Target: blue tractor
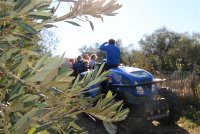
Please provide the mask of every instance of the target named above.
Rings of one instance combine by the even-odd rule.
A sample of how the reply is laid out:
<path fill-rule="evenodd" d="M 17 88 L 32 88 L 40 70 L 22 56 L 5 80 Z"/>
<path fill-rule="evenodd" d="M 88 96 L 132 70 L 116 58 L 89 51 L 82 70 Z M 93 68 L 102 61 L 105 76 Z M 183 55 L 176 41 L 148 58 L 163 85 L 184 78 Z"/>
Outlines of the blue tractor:
<path fill-rule="evenodd" d="M 182 110 L 180 101 L 176 94 L 167 88 L 158 88 L 157 84 L 164 81 L 160 79 L 155 79 L 153 75 L 147 71 L 139 68 L 133 67 L 119 66 L 118 68 L 114 68 L 110 69 L 110 73 L 107 78 L 104 84 L 98 84 L 94 86 L 101 86 L 101 90 L 90 92 L 90 96 L 94 97 L 95 96 L 101 93 L 106 93 L 109 89 L 117 96 L 115 98 L 118 100 L 123 100 L 126 107 L 130 108 L 130 112 L 128 116 L 124 121 L 116 123 L 107 122 L 103 122 L 103 126 L 106 132 L 104 133 L 115 134 L 117 133 L 122 134 L 131 134 L 137 130 L 142 129 L 147 129 L 146 125 L 153 121 L 157 121 L 160 125 L 168 125 L 176 123 L 179 119 L 181 115 Z M 98 129 L 94 128 L 90 131 L 88 125 L 87 128 L 89 133 L 94 133 L 94 130 Z"/>

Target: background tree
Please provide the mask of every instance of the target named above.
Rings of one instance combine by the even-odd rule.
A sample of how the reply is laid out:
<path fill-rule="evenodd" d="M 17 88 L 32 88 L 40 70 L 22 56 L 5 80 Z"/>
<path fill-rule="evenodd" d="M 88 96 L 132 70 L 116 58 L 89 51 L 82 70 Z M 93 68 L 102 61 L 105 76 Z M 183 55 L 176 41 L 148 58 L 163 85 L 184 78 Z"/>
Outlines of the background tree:
<path fill-rule="evenodd" d="M 100 51 L 99 47 L 100 49 L 100 44 L 98 43 L 93 44 L 95 45 L 88 45 L 90 46 L 86 45 L 85 45 L 80 48 L 79 47 L 79 51 L 80 51 L 82 55 L 87 54 L 91 55 L 92 54 L 96 54 L 98 58 L 97 59 L 98 62 L 102 62 L 104 58 L 105 60 L 106 56 L 106 53 L 102 51 Z"/>
<path fill-rule="evenodd" d="M 146 56 L 153 55 L 156 57 L 158 57 L 157 60 L 158 58 L 157 65 L 157 69 L 158 67 L 160 71 L 165 70 L 175 70 L 176 68 L 175 69 L 172 63 L 171 65 L 168 56 L 167 58 L 170 49 L 174 48 L 179 38 L 179 35 L 176 33 L 172 31 L 167 30 L 164 26 L 163 28 L 157 30 L 153 33 L 150 35 L 148 35 L 144 36 L 144 39 L 141 39 L 139 43 L 141 47 L 141 48 L 146 54 Z M 156 58 L 154 58 L 153 61 L 150 61 L 151 65 L 153 63 Z"/>
<path fill-rule="evenodd" d="M 200 40 L 200 34 L 198 33 L 189 34 L 187 33 L 179 33 L 172 31 L 168 30 L 168 29 L 164 27 L 154 31 L 153 33 L 149 35 L 145 35 L 139 42 L 141 49 L 138 50 L 134 49 L 134 44 L 129 44 L 128 46 L 124 46 L 124 45 L 121 39 L 117 39 L 116 43 L 120 49 L 121 53 L 121 62 L 126 65 L 134 66 L 138 67 L 143 68 L 151 72 L 158 71 L 192 71 L 195 65 L 196 70 L 198 71 L 200 67 L 200 62 L 198 57 L 200 56 L 199 52 Z M 99 58 L 99 61 L 107 57 L 106 56 L 104 52 L 99 50 L 100 43 L 96 43 L 96 45 L 87 46 L 87 44 L 78 50 L 83 54 L 86 53 L 91 54 L 89 53 L 94 53 L 98 54 Z"/>
<path fill-rule="evenodd" d="M 57 47 L 59 42 L 57 34 L 56 36 L 55 33 L 47 28 L 43 28 L 40 32 L 41 41 L 38 42 L 38 52 L 42 53 L 49 52 L 54 53 L 56 51 L 56 47 Z"/>
<path fill-rule="evenodd" d="M 186 33 L 178 33 L 171 31 L 167 30 L 165 27 L 155 31 L 155 32 L 150 35 L 146 35 L 143 39 L 141 39 L 139 43 L 141 47 L 142 51 L 145 55 L 145 56 L 149 61 L 150 65 L 152 66 L 154 70 L 163 71 L 163 70 L 174 71 L 182 70 L 183 71 L 191 71 L 193 67 L 194 62 L 199 64 L 199 60 L 195 57 L 199 56 L 198 50 L 199 48 L 199 34 L 193 33 L 195 34 L 190 35 Z M 150 57 L 152 58 L 147 58 Z"/>

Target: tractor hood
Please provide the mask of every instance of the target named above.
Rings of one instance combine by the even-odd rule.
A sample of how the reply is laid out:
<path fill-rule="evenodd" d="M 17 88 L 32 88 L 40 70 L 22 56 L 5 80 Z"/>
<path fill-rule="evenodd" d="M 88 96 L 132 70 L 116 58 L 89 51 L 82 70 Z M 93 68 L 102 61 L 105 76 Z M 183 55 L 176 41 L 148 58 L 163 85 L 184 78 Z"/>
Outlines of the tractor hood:
<path fill-rule="evenodd" d="M 118 68 L 114 68 L 110 70 L 110 75 L 109 73 L 108 79 L 110 80 L 109 82 L 112 86 L 116 87 L 119 92 L 128 92 L 129 96 L 131 94 L 135 96 L 151 96 L 155 94 L 156 93 L 156 89 L 154 85 L 153 84 L 155 83 L 153 75 L 147 71 L 139 68 L 134 67 L 130 67 L 120 66 Z"/>
<path fill-rule="evenodd" d="M 130 67 L 120 66 L 121 67 L 111 69 L 111 73 L 116 73 L 127 76 L 127 77 L 131 77 L 135 79 L 135 80 L 138 79 L 147 79 L 152 81 L 153 79 L 153 75 L 147 71 L 144 70 L 139 68 L 134 67 Z"/>
<path fill-rule="evenodd" d="M 120 66 L 118 68 L 110 69 L 114 71 L 115 70 L 120 70 L 127 73 L 138 71 L 143 71 L 145 70 L 138 68 L 134 67 L 130 67 Z"/>

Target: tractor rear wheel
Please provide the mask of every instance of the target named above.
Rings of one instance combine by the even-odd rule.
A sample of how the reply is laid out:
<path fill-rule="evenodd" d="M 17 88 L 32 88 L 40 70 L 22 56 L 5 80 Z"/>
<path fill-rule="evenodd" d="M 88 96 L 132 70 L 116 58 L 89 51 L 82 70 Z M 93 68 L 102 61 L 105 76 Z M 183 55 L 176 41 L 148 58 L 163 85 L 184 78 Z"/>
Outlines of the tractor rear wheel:
<path fill-rule="evenodd" d="M 170 90 L 166 88 L 160 88 L 158 91 L 158 95 L 164 98 L 168 103 L 169 109 L 169 113 L 168 117 L 166 117 L 162 119 L 158 120 L 159 121 L 161 125 L 168 125 L 176 123 L 180 118 L 181 114 L 182 114 L 182 110 L 181 103 L 178 97 L 175 93 Z"/>

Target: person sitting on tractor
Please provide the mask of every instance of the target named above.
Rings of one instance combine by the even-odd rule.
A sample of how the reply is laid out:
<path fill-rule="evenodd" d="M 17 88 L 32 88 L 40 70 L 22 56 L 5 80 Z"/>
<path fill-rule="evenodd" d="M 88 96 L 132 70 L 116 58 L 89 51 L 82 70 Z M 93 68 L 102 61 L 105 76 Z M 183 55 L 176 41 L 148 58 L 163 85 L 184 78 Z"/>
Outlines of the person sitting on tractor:
<path fill-rule="evenodd" d="M 114 39 L 110 39 L 109 41 L 104 43 L 100 46 L 100 50 L 106 51 L 106 59 L 105 70 L 108 70 L 112 68 L 118 67 L 118 66 L 120 63 L 120 49 L 116 46 L 115 41 Z"/>

